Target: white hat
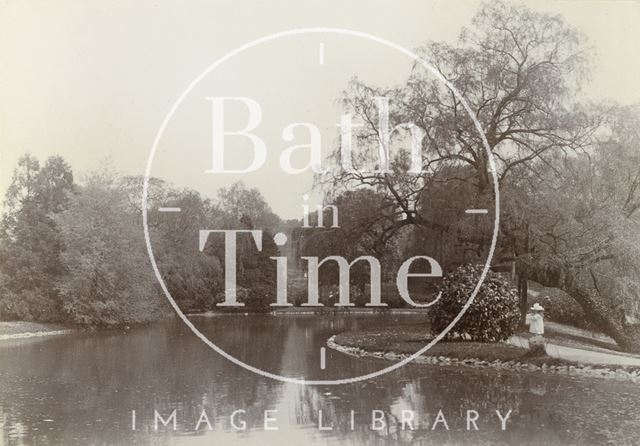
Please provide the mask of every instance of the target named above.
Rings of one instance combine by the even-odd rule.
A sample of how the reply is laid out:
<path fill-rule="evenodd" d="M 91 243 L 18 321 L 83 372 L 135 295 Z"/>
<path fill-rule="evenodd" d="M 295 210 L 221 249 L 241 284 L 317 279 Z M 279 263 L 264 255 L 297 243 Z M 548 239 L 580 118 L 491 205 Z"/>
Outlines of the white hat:
<path fill-rule="evenodd" d="M 531 308 L 531 310 L 538 311 L 543 311 L 544 309 L 539 303 L 535 303 Z"/>

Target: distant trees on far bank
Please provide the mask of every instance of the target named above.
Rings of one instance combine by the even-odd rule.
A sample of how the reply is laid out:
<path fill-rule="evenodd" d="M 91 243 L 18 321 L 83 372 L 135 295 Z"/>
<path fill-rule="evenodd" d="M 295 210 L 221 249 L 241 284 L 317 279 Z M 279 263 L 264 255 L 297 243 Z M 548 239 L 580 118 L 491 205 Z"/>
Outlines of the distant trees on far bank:
<path fill-rule="evenodd" d="M 4 211 L 0 225 L 0 320 L 28 320 L 100 326 L 134 325 L 160 319 L 172 311 L 158 284 L 148 257 L 143 235 L 141 204 L 143 178 L 117 175 L 107 168 L 90 174 L 77 183 L 69 165 L 60 156 L 53 156 L 42 162 L 29 154 L 20 159 L 4 201 Z M 380 245 L 373 244 L 381 226 L 374 219 L 381 196 L 370 190 L 349 191 L 337 196 L 335 202 L 340 214 L 340 229 L 305 229 L 295 220 L 284 222 L 272 211 L 258 190 L 236 183 L 219 190 L 215 199 L 205 198 L 194 190 L 177 188 L 152 177 L 149 186 L 148 226 L 155 258 L 163 279 L 176 303 L 186 312 L 213 310 L 222 311 L 269 311 L 276 295 L 276 263 L 271 257 L 284 255 L 274 243 L 273 236 L 277 231 L 287 232 L 299 241 L 293 255 L 326 256 L 341 255 L 350 260 L 364 254 L 378 256 L 388 274 L 395 272 L 410 241 L 402 239 Z M 237 299 L 245 305 L 236 309 L 217 307 L 225 298 L 224 258 L 225 248 L 222 235 L 214 233 L 203 251 L 199 251 L 198 233 L 205 229 L 263 229 L 262 249 L 258 250 L 250 237 L 237 237 Z M 370 273 L 365 265 L 355 265 L 351 272 L 352 301 L 360 307 L 368 302 Z M 321 301 L 331 307 L 337 299 L 337 266 L 330 262 L 320 269 Z M 289 301 L 297 306 L 307 300 L 306 281 L 299 270 L 297 280 L 289 284 Z M 383 301 L 393 307 L 407 305 L 400 298 L 390 277 L 383 278 Z M 158 213 L 157 207 L 178 207 L 179 213 Z"/>
<path fill-rule="evenodd" d="M 20 159 L 4 201 L 4 211 L 0 225 L 0 320 L 30 320 L 111 326 L 145 323 L 170 314 L 169 306 L 158 285 L 148 258 L 143 236 L 140 203 L 143 178 L 118 176 L 108 170 L 92 173 L 78 185 L 68 164 L 59 156 L 51 156 L 43 164 L 30 154 Z M 198 252 L 197 238 L 199 229 L 210 227 L 231 229 L 250 228 L 255 224 L 277 226 L 281 221 L 270 209 L 258 191 L 237 183 L 223 190 L 215 203 L 192 190 L 174 188 L 160 180 L 152 179 L 150 183 L 150 204 L 181 207 L 181 213 L 168 217 L 149 212 L 149 227 L 156 259 L 165 281 L 177 303 L 186 311 L 213 308 L 220 293 L 224 293 L 224 243 L 210 243 L 204 252 Z M 238 245 L 238 285 L 246 290 L 246 309 L 251 310 L 268 308 L 268 301 L 275 293 L 275 266 L 268 256 L 277 255 L 277 246 L 268 237 L 261 253 L 247 240 Z"/>
<path fill-rule="evenodd" d="M 60 298 L 55 286 L 56 281 L 67 272 L 61 257 L 62 243 L 55 216 L 69 209 L 75 187 L 74 178 L 69 165 L 59 156 L 50 157 L 42 166 L 36 158 L 27 155 L 21 158 L 15 170 L 11 185 L 6 193 L 3 218 L 0 224 L 0 314 L 5 318 L 44 320 L 58 320 L 62 307 Z"/>

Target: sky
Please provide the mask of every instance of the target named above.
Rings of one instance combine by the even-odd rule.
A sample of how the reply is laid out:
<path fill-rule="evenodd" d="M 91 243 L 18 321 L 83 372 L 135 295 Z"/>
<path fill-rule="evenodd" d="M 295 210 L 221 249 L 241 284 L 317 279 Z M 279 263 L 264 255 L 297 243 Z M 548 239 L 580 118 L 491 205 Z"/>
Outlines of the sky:
<path fill-rule="evenodd" d="M 107 159 L 115 169 L 125 174 L 142 175 L 159 128 L 172 106 L 193 80 L 218 59 L 243 44 L 272 33 L 306 27 L 336 27 L 370 33 L 412 50 L 430 40 L 454 42 L 462 26 L 468 25 L 480 2 L 475 0 L 411 1 L 358 0 L 354 1 L 149 1 L 11 1 L 0 1 L 0 194 L 4 194 L 19 157 L 28 151 L 42 160 L 55 153 L 67 159 L 77 176 L 103 167 Z M 292 142 L 283 140 L 283 130 L 292 123 L 311 122 L 321 131 L 323 151 L 334 147 L 341 109 L 335 100 L 353 76 L 377 85 L 394 85 L 403 81 L 412 62 L 399 52 L 359 37 L 328 34 L 306 34 L 270 41 L 239 54 L 218 67 L 192 89 L 168 123 L 153 160 L 151 174 L 181 186 L 192 187 L 211 197 L 217 189 L 241 178 L 249 187 L 258 187 L 276 213 L 286 218 L 300 217 L 303 194 L 310 193 L 311 201 L 318 200 L 318 192 L 312 192 L 312 173 L 296 175 L 284 174 L 278 162 L 283 149 L 308 139 L 307 128 L 297 127 Z M 595 55 L 592 77 L 585 93 L 590 100 L 612 99 L 624 104 L 640 102 L 640 61 L 636 54 L 640 33 L 640 2 L 619 0 L 597 1 L 538 1 L 526 3 L 532 9 L 558 13 L 588 36 Z M 212 103 L 207 97 L 250 97 L 259 102 L 263 117 L 255 132 L 266 144 L 268 157 L 263 167 L 253 173 L 238 175 L 205 173 L 212 165 L 211 133 Z M 230 137 L 225 161 L 232 167 L 249 166 L 251 148 L 242 137 Z M 229 101 L 229 120 L 237 130 L 248 117 L 243 103 Z"/>

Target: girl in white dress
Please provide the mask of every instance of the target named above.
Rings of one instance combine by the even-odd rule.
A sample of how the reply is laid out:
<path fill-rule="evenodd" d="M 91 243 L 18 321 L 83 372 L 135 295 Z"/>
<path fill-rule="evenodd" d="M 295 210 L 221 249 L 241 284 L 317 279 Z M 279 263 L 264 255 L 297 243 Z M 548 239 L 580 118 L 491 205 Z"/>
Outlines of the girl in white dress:
<path fill-rule="evenodd" d="M 530 342 L 536 343 L 540 343 L 542 340 L 542 336 L 544 333 L 544 320 L 543 313 L 544 309 L 539 303 L 535 303 L 531 309 L 532 313 L 528 316 L 529 324 L 529 332 L 534 335 Z"/>

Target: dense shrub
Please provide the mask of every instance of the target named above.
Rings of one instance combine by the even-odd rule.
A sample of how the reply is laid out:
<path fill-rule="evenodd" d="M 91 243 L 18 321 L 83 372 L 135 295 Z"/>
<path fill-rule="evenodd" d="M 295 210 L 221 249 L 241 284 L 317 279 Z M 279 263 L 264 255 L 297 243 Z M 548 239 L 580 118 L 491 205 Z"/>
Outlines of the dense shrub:
<path fill-rule="evenodd" d="M 383 282 L 381 286 L 382 302 L 387 304 L 391 308 L 402 308 L 407 306 L 407 303 L 403 300 L 398 291 L 397 286 L 395 282 Z"/>
<path fill-rule="evenodd" d="M 448 338 L 456 338 L 460 337 L 464 339 L 483 342 L 493 342 L 506 339 L 514 333 L 519 321 L 518 297 L 516 289 L 503 277 L 495 273 L 489 272 L 473 302 L 463 316 L 449 333 Z M 468 300 L 480 277 L 483 267 L 479 265 L 464 265 L 459 267 L 444 278 L 440 288 L 442 295 L 441 299 L 433 306 L 430 312 L 431 325 L 433 333 L 438 333 L 445 329 L 460 312 Z"/>
<path fill-rule="evenodd" d="M 259 312 L 266 312 L 271 310 L 270 304 L 275 302 L 275 288 L 264 285 L 257 285 L 251 288 L 247 288 L 240 286 L 236 287 L 236 301 L 244 306 L 217 306 L 225 301 L 225 292 L 223 291 L 216 294 L 214 299 L 208 308 L 209 310 L 232 313 Z"/>
<path fill-rule="evenodd" d="M 254 287 L 250 288 L 247 296 L 243 301 L 247 309 L 252 311 L 263 312 L 269 311 L 273 308 L 270 307 L 271 303 L 275 303 L 276 299 L 276 290 L 274 286 L 264 285 L 257 285 Z"/>
<path fill-rule="evenodd" d="M 244 303 L 247 299 L 249 295 L 249 289 L 240 286 L 236 286 L 236 298 L 237 302 Z M 216 294 L 211 308 L 221 308 L 216 305 L 221 304 L 225 301 L 226 295 L 226 291 L 222 291 Z"/>

